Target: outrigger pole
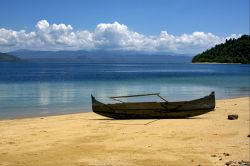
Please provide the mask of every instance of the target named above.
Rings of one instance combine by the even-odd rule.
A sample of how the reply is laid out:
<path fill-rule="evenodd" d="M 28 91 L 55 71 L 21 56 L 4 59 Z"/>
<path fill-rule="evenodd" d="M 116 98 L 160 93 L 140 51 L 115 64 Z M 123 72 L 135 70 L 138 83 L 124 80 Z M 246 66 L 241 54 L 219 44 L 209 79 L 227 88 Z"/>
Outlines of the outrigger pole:
<path fill-rule="evenodd" d="M 160 93 L 150 93 L 148 94 L 142 94 L 134 95 L 120 96 L 109 97 L 109 98 L 120 102 L 124 102 L 123 101 L 116 99 L 119 98 L 123 98 L 136 97 L 149 96 L 156 95 L 157 96 L 166 102 L 169 102 L 161 96 L 160 97 Z"/>

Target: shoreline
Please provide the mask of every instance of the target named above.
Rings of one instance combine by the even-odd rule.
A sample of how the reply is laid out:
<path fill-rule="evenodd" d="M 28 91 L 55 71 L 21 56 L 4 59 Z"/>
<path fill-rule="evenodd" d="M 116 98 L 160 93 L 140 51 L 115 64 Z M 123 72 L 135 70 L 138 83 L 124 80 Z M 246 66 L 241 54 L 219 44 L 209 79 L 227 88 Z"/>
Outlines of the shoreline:
<path fill-rule="evenodd" d="M 24 116 L 26 115 L 22 116 L 18 116 L 9 118 L 1 118 L 0 116 L 0 121 L 7 120 L 25 119 L 32 118 L 41 118 L 55 116 L 67 115 L 71 115 L 85 113 L 90 113 L 93 111 L 91 110 L 87 110 L 89 111 L 80 112 L 82 111 L 70 113 L 54 113 L 42 115 L 36 115 Z M 217 101 L 222 100 L 233 99 L 237 99 L 246 98 L 250 97 L 250 96 L 238 96 L 240 97 L 236 97 L 220 98 L 215 100 Z"/>
<path fill-rule="evenodd" d="M 26 119 L 39 118 L 43 118 L 57 116 L 72 115 L 76 114 L 89 113 L 93 111 L 87 111 L 85 112 L 81 112 L 65 113 L 57 113 L 51 114 L 53 113 L 49 114 L 41 115 L 36 115 L 24 116 L 26 115 L 22 116 L 18 116 L 10 118 L 0 118 L 0 122 L 6 120 L 19 120 Z"/>
<path fill-rule="evenodd" d="M 216 107 L 214 111 L 196 117 L 185 119 L 164 119 L 114 120 L 96 114 L 92 112 L 41 117 L 9 120 L 0 120 L 0 165 L 35 166 L 52 166 L 56 165 L 69 166 L 98 166 L 107 165 L 114 166 L 118 165 L 125 166 L 133 166 L 156 165 L 163 166 L 168 165 L 172 166 L 176 165 L 183 166 L 189 165 L 191 166 L 204 165 L 219 166 L 231 161 L 249 161 L 249 136 L 250 132 L 249 123 L 250 122 L 249 101 L 250 97 L 245 97 L 233 99 L 216 100 Z M 227 120 L 228 114 L 236 114 L 240 117 L 236 120 Z"/>

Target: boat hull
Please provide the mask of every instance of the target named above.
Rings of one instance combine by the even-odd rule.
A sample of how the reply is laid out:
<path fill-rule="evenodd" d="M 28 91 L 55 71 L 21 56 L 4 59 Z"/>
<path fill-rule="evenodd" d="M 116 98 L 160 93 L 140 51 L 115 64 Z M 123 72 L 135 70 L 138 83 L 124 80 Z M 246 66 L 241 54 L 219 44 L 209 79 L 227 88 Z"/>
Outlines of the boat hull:
<path fill-rule="evenodd" d="M 172 102 L 151 102 L 125 103 L 109 104 L 105 104 L 98 101 L 92 96 L 92 110 L 96 113 L 110 118 L 117 119 L 163 119 L 182 118 L 186 118 L 200 115 L 214 110 L 215 106 L 215 96 L 213 91 L 211 94 L 202 98 L 190 101 Z"/>

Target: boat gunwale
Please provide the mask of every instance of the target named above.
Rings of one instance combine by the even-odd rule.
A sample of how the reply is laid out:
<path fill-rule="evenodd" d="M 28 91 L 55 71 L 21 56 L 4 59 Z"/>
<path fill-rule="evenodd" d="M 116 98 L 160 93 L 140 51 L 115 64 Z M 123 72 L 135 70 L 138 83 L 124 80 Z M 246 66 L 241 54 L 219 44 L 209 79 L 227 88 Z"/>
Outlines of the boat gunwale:
<path fill-rule="evenodd" d="M 213 90 L 210 94 L 201 98 L 189 100 L 177 101 L 171 101 L 159 102 L 155 101 L 149 102 L 131 102 L 115 103 L 104 103 L 99 101 L 92 95 L 91 94 L 92 100 L 93 103 L 93 100 L 99 103 L 106 105 L 111 105 L 109 106 L 118 105 L 134 104 L 143 104 L 158 103 L 160 104 L 165 103 L 169 103 L 173 104 L 180 103 L 186 103 L 193 102 L 201 100 L 212 97 L 214 96 L 214 92 Z"/>

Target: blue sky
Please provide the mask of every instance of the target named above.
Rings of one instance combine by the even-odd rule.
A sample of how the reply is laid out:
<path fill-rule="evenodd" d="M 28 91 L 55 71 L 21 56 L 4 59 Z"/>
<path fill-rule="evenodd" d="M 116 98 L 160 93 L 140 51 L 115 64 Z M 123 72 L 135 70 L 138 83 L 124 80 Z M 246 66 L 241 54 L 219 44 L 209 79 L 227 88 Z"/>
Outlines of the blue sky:
<path fill-rule="evenodd" d="M 203 31 L 225 36 L 231 33 L 248 33 L 249 29 L 249 0 L 2 0 L 1 3 L 0 27 L 3 27 L 17 30 L 24 28 L 32 29 L 38 20 L 45 19 L 51 22 L 60 23 L 71 24 L 77 29 L 94 29 L 98 23 L 110 23 L 116 21 L 125 24 L 132 29 L 141 33 L 151 35 L 157 34 L 162 30 L 166 30 L 174 34 L 189 33 L 196 31 Z"/>
<path fill-rule="evenodd" d="M 158 37 L 163 30 L 175 37 L 179 37 L 184 34 L 190 34 L 197 32 L 211 33 L 221 39 L 217 43 L 233 34 L 237 35 L 242 34 L 249 34 L 249 0 L 1 0 L 0 28 L 8 30 L 17 31 L 24 30 L 28 33 L 36 30 L 36 24 L 41 20 L 46 20 L 50 25 L 54 23 L 57 24 L 72 25 L 74 32 L 85 30 L 92 32 L 96 29 L 98 24 L 103 23 L 108 23 L 112 24 L 117 21 L 120 25 L 124 25 L 132 32 L 136 32 L 148 37 L 153 36 Z M 0 50 L 11 50 L 11 48 L 3 47 L 11 44 L 5 42 L 2 46 L 0 42 Z M 6 37 L 6 35 L 0 35 L 0 39 Z"/>

